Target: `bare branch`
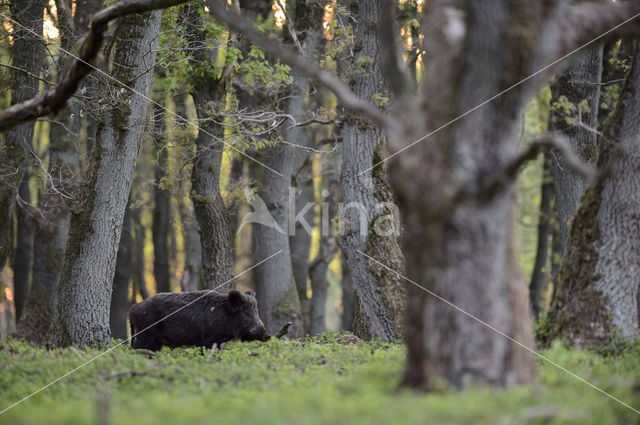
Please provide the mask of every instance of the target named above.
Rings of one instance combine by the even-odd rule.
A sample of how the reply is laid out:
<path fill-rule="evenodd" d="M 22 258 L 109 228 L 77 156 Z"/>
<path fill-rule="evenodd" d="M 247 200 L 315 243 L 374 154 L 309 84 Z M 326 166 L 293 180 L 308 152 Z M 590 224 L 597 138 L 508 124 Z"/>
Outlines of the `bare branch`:
<path fill-rule="evenodd" d="M 487 183 L 477 192 L 472 194 L 462 189 L 454 196 L 454 203 L 462 202 L 472 200 L 483 203 L 489 202 L 504 191 L 513 182 L 521 168 L 530 161 L 535 159 L 540 153 L 553 149 L 558 151 L 563 158 L 563 162 L 567 167 L 591 180 L 602 176 L 607 171 L 598 172 L 598 170 L 590 165 L 584 162 L 574 153 L 568 140 L 564 135 L 556 133 L 551 133 L 542 136 L 532 142 L 528 148 L 514 158 L 492 176 L 487 179 Z"/>
<path fill-rule="evenodd" d="M 335 75 L 322 69 L 318 65 L 295 54 L 287 49 L 279 43 L 268 39 L 258 32 L 250 21 L 228 9 L 224 1 L 216 0 L 215 5 L 211 10 L 212 14 L 231 29 L 243 35 L 254 44 L 264 50 L 267 54 L 278 58 L 283 62 L 295 68 L 334 93 L 337 98 L 346 108 L 371 120 L 383 128 L 388 130 L 395 127 L 396 121 L 368 101 L 360 99 Z"/>
<path fill-rule="evenodd" d="M 9 64 L 1 63 L 0 62 L 0 66 L 4 67 L 21 72 L 27 75 L 32 78 L 42 81 L 47 84 L 51 86 L 55 85 L 51 82 L 47 80 L 42 78 L 35 74 L 25 69 L 15 66 Z"/>
<path fill-rule="evenodd" d="M 0 111 L 0 131 L 5 131 L 15 126 L 48 114 L 57 112 L 65 106 L 67 101 L 76 91 L 82 79 L 94 69 L 93 65 L 104 39 L 105 33 L 111 21 L 130 14 L 143 12 L 161 8 L 165 8 L 186 2 L 188 0 L 123 0 L 96 13 L 92 19 L 88 33 L 84 36 L 79 55 L 56 87 L 44 93 L 40 93 L 33 98 Z M 4 14 L 3 16 L 11 21 L 15 25 L 22 25 Z"/>

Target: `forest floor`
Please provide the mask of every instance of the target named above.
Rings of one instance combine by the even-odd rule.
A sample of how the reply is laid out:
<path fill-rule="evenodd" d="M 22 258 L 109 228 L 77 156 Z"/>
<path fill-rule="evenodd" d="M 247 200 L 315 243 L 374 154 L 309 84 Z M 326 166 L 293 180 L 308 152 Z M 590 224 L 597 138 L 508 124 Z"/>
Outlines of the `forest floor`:
<path fill-rule="evenodd" d="M 30 398 L 0 415 L 0 424 L 200 424 L 404 424 L 594 424 L 640 424 L 640 415 L 546 362 L 539 363 L 539 379 L 534 385 L 498 392 L 481 386 L 461 392 L 446 390 L 425 395 L 397 389 L 404 367 L 405 347 L 376 342 L 343 345 L 336 342 L 336 333 L 300 343 L 272 340 L 266 343 L 230 343 L 207 360 L 208 353 L 201 354 L 199 349 L 165 349 L 152 358 L 133 352 L 128 346 L 119 346 Z M 50 351 L 10 340 L 0 343 L 0 411 L 29 394 L 100 354 L 100 350 L 59 349 Z M 630 348 L 615 356 L 602 356 L 593 352 L 567 350 L 558 344 L 542 354 L 635 408 L 640 408 L 640 348 Z"/>

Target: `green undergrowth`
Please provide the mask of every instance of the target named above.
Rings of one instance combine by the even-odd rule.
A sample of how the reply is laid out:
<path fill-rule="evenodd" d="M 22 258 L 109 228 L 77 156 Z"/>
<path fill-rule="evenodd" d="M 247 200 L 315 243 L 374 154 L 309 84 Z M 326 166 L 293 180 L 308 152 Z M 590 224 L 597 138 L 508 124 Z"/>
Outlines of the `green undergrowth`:
<path fill-rule="evenodd" d="M 478 386 L 461 392 L 449 391 L 425 395 L 398 389 L 406 355 L 404 346 L 376 342 L 345 345 L 338 343 L 334 333 L 299 343 L 277 340 L 264 343 L 230 343 L 209 360 L 197 349 L 165 349 L 150 359 L 126 346 L 118 346 L 64 378 L 0 415 L 0 424 L 254 424 L 579 424 L 640 424 L 640 415 L 550 364 L 540 362 L 538 381 L 532 385 L 501 392 Z M 103 352 L 96 349 L 46 351 L 11 339 L 0 344 L 0 411 Z M 572 351 L 555 344 L 544 355 L 614 396 L 636 408 L 640 408 L 640 363 L 638 350 L 627 350 L 618 356 L 605 357 L 590 351 Z"/>

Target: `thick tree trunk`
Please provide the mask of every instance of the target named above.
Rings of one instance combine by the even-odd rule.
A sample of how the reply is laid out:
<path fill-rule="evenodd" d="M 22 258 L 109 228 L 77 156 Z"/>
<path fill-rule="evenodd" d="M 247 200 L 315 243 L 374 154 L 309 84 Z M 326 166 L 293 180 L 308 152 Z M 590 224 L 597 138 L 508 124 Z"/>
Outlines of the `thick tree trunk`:
<path fill-rule="evenodd" d="M 165 130 L 164 96 L 153 105 L 154 127 L 153 139 L 154 143 L 154 155 L 155 159 L 154 170 L 155 181 L 154 188 L 154 202 L 152 232 L 154 251 L 154 275 L 157 292 L 170 292 L 169 249 L 168 239 L 170 224 L 170 192 L 162 186 L 164 177 L 168 169 L 168 154 Z"/>
<path fill-rule="evenodd" d="M 120 240 L 117 255 L 115 272 L 113 280 L 113 288 L 110 307 L 110 315 L 109 319 L 112 338 L 127 339 L 127 314 L 130 306 L 129 299 L 129 284 L 132 278 L 133 272 L 132 249 L 131 220 L 131 213 L 130 204 L 128 202 L 124 215 Z"/>
<path fill-rule="evenodd" d="M 597 155 L 597 136 L 598 114 L 601 82 L 603 48 L 600 46 L 586 51 L 565 71 L 557 76 L 551 87 L 552 96 L 551 101 L 552 105 L 564 98 L 577 107 L 581 102 L 586 101 L 589 110 L 583 110 L 580 114 L 581 119 L 576 119 L 577 112 L 569 113 L 561 108 L 552 108 L 549 130 L 561 132 L 567 136 L 574 150 L 584 162 L 595 163 Z M 556 198 L 556 206 L 558 213 L 560 235 L 563 251 L 567 240 L 572 219 L 580 204 L 580 199 L 588 185 L 587 179 L 573 171 L 563 163 L 563 159 L 551 151 L 551 169 L 553 176 Z"/>
<path fill-rule="evenodd" d="M 11 17 L 22 25 L 14 25 L 12 36 L 13 40 L 12 53 L 13 60 L 12 65 L 18 69 L 12 70 L 10 86 L 11 90 L 11 105 L 20 103 L 34 96 L 38 92 L 39 80 L 33 76 L 39 76 L 43 56 L 41 34 L 42 36 L 44 2 L 35 0 L 19 0 L 10 2 Z M 25 170 L 27 156 L 26 149 L 30 149 L 34 130 L 35 122 L 27 122 L 6 132 L 0 147 L 0 173 L 3 177 L 0 186 L 0 271 L 4 266 L 11 249 L 11 221 L 12 199 L 24 176 L 29 176 Z M 19 304 L 23 304 L 28 286 L 28 268 L 20 267 L 18 286 Z M 19 233 L 24 233 L 24 220 L 20 220 Z M 22 263 L 29 259 L 20 257 L 18 262 Z M 18 248 L 25 247 L 24 243 L 19 243 Z"/>
<path fill-rule="evenodd" d="M 226 95 L 226 81 L 224 76 L 214 76 L 210 70 L 212 66 L 209 53 L 204 47 L 206 43 L 206 34 L 203 28 L 202 18 L 196 5 L 185 6 L 188 45 L 193 49 L 189 61 L 194 71 L 191 80 L 191 93 L 193 97 L 200 127 L 196 141 L 197 149 L 192 171 L 191 184 L 191 197 L 200 229 L 200 237 L 202 248 L 202 279 L 206 288 L 211 289 L 227 290 L 232 288 L 233 258 L 232 237 L 228 212 L 220 192 L 220 170 L 224 147 L 224 127 L 214 122 L 216 114 L 215 108 L 224 111 Z"/>
<path fill-rule="evenodd" d="M 542 310 L 542 292 L 544 284 L 546 280 L 544 270 L 547 265 L 547 260 L 549 248 L 549 240 L 551 235 L 552 227 L 554 190 L 553 179 L 551 173 L 551 164 L 552 160 L 549 153 L 545 153 L 542 175 L 541 194 L 538 223 L 538 235 L 535 261 L 529 287 L 529 294 L 530 304 L 535 321 L 537 321 Z"/>
<path fill-rule="evenodd" d="M 80 201 L 77 209 L 73 213 L 58 294 L 59 300 L 51 341 L 59 345 L 77 344 L 82 345 L 95 344 L 104 345 L 110 340 L 109 309 L 115 265 L 123 218 L 128 198 L 141 135 L 144 128 L 148 102 L 142 97 L 125 90 L 118 90 L 117 98 L 103 112 L 91 158 L 89 174 L 80 192 Z M 146 68 L 154 65 L 160 23 L 161 11 L 153 11 L 142 14 L 128 16 L 122 20 L 122 34 L 115 48 L 113 76 L 120 81 L 130 82 L 132 89 L 149 97 L 154 71 Z"/>
<path fill-rule="evenodd" d="M 33 221 L 32 214 L 27 211 L 28 205 L 18 205 L 16 209 L 16 245 L 11 266 L 14 273 L 14 301 L 16 317 L 16 322 L 19 324 L 28 294 L 33 250 Z M 24 172 L 22 181 L 19 186 L 18 191 L 18 195 L 23 203 L 31 204 L 31 192 L 29 186 L 30 173 L 27 166 Z M 24 141 L 28 143 L 28 148 L 31 149 L 31 140 Z"/>
<path fill-rule="evenodd" d="M 369 261 L 360 251 L 381 261 L 392 269 L 402 273 L 404 269 L 404 259 L 397 242 L 399 229 L 391 230 L 387 236 L 381 236 L 372 231 L 375 222 L 395 211 L 387 206 L 393 201 L 385 167 L 369 168 L 379 160 L 377 153 L 382 140 L 381 130 L 361 121 L 357 116 L 346 114 L 343 119 L 343 161 L 341 183 L 345 206 L 340 216 L 342 227 L 338 242 L 350 269 L 360 314 L 355 315 L 354 329 L 359 336 L 366 339 L 373 338 L 394 342 L 402 339 L 404 323 L 405 283 L 395 274 Z M 358 24 L 355 43 L 359 48 L 356 52 L 351 86 L 355 94 L 362 99 L 371 100 L 377 94 L 384 94 L 386 90 L 380 63 L 376 27 L 381 18 L 379 1 L 361 0 L 358 5 Z M 393 217 L 391 221 L 392 227 L 400 217 Z"/>
<path fill-rule="evenodd" d="M 516 87 L 431 136 L 428 140 L 403 153 L 391 174 L 408 231 L 405 235 L 408 276 L 419 285 L 409 285 L 408 320 L 408 356 L 405 384 L 417 389 L 429 389 L 434 381 L 445 379 L 459 389 L 478 381 L 505 388 L 531 379 L 536 358 L 523 352 L 503 336 L 468 316 L 473 316 L 503 333 L 518 338 L 526 345 L 531 339 L 531 323 L 524 283 L 519 276 L 510 226 L 513 215 L 514 183 L 509 181 L 497 193 L 483 194 L 483 189 L 494 174 L 514 158 L 518 148 L 521 113 L 533 87 L 526 85 Z M 429 2 L 425 19 L 425 49 L 429 56 L 426 60 L 423 84 L 424 101 L 419 111 L 407 116 L 397 134 L 391 136 L 395 150 L 442 126 L 520 80 L 528 71 L 525 65 L 531 62 L 531 48 L 523 48 L 525 35 L 538 33 L 543 11 L 537 2 L 529 2 L 516 9 L 505 1 L 473 2 L 434 0 Z M 504 50 L 492 49 L 497 45 L 505 46 Z"/>
<path fill-rule="evenodd" d="M 640 175 L 637 165 L 640 160 L 640 126 L 637 115 L 640 104 L 640 43 L 636 48 L 632 66 L 615 111 L 603 133 L 598 166 L 605 167 L 613 157 L 617 163 L 610 174 L 599 179 L 587 189 L 572 225 L 563 264 L 559 274 L 556 293 L 549 315 L 548 328 L 540 335 L 545 343 L 557 337 L 567 338 L 571 344 L 580 347 L 600 344 L 608 338 L 622 337 L 633 340 L 638 339 L 638 282 L 640 258 L 640 237 L 637 214 L 640 209 Z"/>

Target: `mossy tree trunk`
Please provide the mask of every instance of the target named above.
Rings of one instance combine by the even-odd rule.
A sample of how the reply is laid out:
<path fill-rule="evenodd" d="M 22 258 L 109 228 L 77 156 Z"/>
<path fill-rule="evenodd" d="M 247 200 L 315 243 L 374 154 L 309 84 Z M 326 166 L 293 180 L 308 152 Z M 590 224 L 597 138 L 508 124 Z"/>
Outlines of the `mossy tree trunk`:
<path fill-rule="evenodd" d="M 557 337 L 567 338 L 572 345 L 580 347 L 600 344 L 609 338 L 618 337 L 634 340 L 638 338 L 638 299 L 640 268 L 640 232 L 638 224 L 638 212 L 640 208 L 640 174 L 637 165 L 640 160 L 640 123 L 637 118 L 640 105 L 640 45 L 636 45 L 632 68 L 628 75 L 617 106 L 607 124 L 600 141 L 601 150 L 598 159 L 598 166 L 603 167 L 615 159 L 615 166 L 611 173 L 599 179 L 589 187 L 582 198 L 581 205 L 572 224 L 563 264 L 559 273 L 556 292 L 549 315 L 547 328 L 539 335 L 546 343 Z"/>
<path fill-rule="evenodd" d="M 395 213 L 382 204 L 394 202 L 389 186 L 386 168 L 381 166 L 369 171 L 371 166 L 379 160 L 377 153 L 382 143 L 382 131 L 350 114 L 345 114 L 341 132 L 343 139 L 343 161 L 341 179 L 344 207 L 340 219 L 344 226 L 338 237 L 339 244 L 350 270 L 357 303 L 354 326 L 355 333 L 362 338 L 379 338 L 385 341 L 395 342 L 402 340 L 404 323 L 405 283 L 395 274 L 369 260 L 358 251 L 364 252 L 400 273 L 404 272 L 404 259 L 398 243 L 399 228 L 385 236 L 378 236 L 374 230 L 374 222 L 386 215 Z M 362 0 L 357 3 L 358 24 L 355 34 L 356 53 L 353 62 L 351 88 L 358 97 L 371 101 L 377 96 L 387 96 L 387 91 L 380 63 L 380 49 L 377 38 L 377 26 L 381 19 L 379 1 Z"/>
<path fill-rule="evenodd" d="M 598 115 L 601 85 L 603 50 L 602 45 L 583 52 L 580 57 L 563 72 L 555 77 L 555 81 L 551 85 L 551 104 L 558 106 L 551 109 L 551 116 L 548 130 L 560 132 L 566 135 L 573 149 L 583 161 L 594 164 L 597 156 L 597 137 Z M 588 185 L 587 179 L 573 171 L 565 164 L 562 157 L 552 152 L 551 156 L 551 168 L 556 196 L 556 207 L 558 214 L 561 245 L 564 249 L 568 236 L 571 222 L 580 204 L 580 199 Z M 573 111 L 565 109 L 570 103 L 577 109 Z"/>
<path fill-rule="evenodd" d="M 196 140 L 196 156 L 193 164 L 191 180 L 191 198 L 200 230 L 200 238 L 202 250 L 202 278 L 205 288 L 212 289 L 217 288 L 222 291 L 232 288 L 233 259 L 232 238 L 228 211 L 220 191 L 220 177 L 221 165 L 224 149 L 224 127 L 216 122 L 225 119 L 215 111 L 224 111 L 226 98 L 227 78 L 210 58 L 217 57 L 207 45 L 207 36 L 198 4 L 191 4 L 184 7 L 187 44 L 190 49 L 189 63 L 191 67 L 190 88 L 198 118 L 199 131 Z"/>
<path fill-rule="evenodd" d="M 59 345 L 87 345 L 92 344 L 105 345 L 110 341 L 109 310 L 118 247 L 134 169 L 148 108 L 148 101 L 126 89 L 118 87 L 116 91 L 105 87 L 106 101 L 97 130 L 96 142 L 92 154 L 87 178 L 79 191 L 78 205 L 73 212 L 58 293 L 59 300 L 51 336 L 52 343 Z M 161 10 L 124 17 L 121 22 L 121 34 L 115 48 L 112 70 L 113 77 L 120 81 L 128 82 L 133 90 L 149 97 L 154 71 L 146 68 L 155 66 L 155 55 L 160 25 Z"/>

